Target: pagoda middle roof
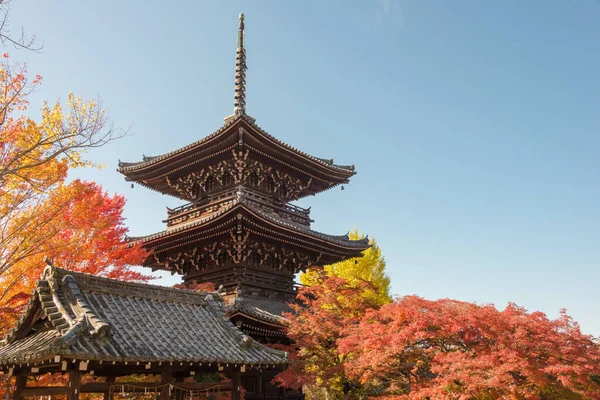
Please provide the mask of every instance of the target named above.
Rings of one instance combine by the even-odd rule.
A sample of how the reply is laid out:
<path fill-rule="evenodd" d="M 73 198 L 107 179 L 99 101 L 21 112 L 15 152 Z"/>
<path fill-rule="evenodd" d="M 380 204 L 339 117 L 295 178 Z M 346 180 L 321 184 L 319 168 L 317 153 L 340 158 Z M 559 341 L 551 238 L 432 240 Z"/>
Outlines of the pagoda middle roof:
<path fill-rule="evenodd" d="M 225 134 L 232 126 L 241 121 L 245 122 L 251 128 L 274 146 L 287 153 L 288 156 L 296 157 L 309 165 L 319 168 L 334 174 L 344 176 L 348 178 L 356 173 L 354 165 L 342 165 L 334 163 L 333 159 L 320 158 L 313 156 L 287 144 L 271 135 L 256 124 L 254 118 L 244 114 L 228 120 L 218 130 L 199 140 L 175 150 L 156 156 L 144 156 L 142 160 L 137 162 L 125 162 L 119 161 L 118 167 L 118 171 L 125 175 L 131 180 L 135 180 L 130 176 L 139 174 L 143 171 L 157 168 L 168 170 L 169 166 L 163 165 L 166 160 L 170 161 L 182 156 L 187 156 L 196 150 L 200 150 L 206 147 L 209 143 L 213 145 L 214 140 Z"/>
<path fill-rule="evenodd" d="M 170 236 L 174 236 L 184 232 L 192 231 L 195 228 L 200 227 L 221 219 L 225 219 L 229 214 L 237 214 L 236 210 L 243 209 L 262 220 L 268 225 L 273 225 L 294 233 L 294 237 L 298 237 L 297 234 L 301 234 L 330 245 L 332 245 L 360 252 L 369 248 L 369 239 L 367 238 L 356 240 L 351 240 L 348 234 L 340 235 L 332 235 L 319 232 L 311 229 L 305 225 L 294 223 L 281 217 L 276 214 L 267 212 L 255 205 L 243 195 L 243 191 L 241 191 L 239 196 L 232 199 L 230 203 L 222 208 L 218 211 L 202 218 L 197 219 L 157 233 L 145 236 L 132 238 L 132 240 L 139 241 L 146 243 Z"/>
<path fill-rule="evenodd" d="M 285 353 L 264 346 L 243 333 L 232 324 L 226 314 L 222 301 L 217 293 L 205 293 L 145 284 L 126 282 L 73 272 L 54 267 L 47 267 L 17 325 L 0 343 L 0 369 L 16 364 L 42 361 L 58 356 L 83 360 L 150 362 L 204 362 L 250 364 L 287 364 L 287 357 Z M 34 324 L 39 319 L 45 316 L 49 319 L 45 324 Z"/>

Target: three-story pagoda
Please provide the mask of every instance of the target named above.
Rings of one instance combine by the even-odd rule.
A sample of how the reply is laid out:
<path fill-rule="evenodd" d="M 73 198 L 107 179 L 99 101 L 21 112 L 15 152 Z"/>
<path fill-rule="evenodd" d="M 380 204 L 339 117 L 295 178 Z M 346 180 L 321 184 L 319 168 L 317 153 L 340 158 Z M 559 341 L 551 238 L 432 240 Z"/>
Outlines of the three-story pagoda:
<path fill-rule="evenodd" d="M 167 210 L 166 230 L 139 239 L 151 255 L 145 260 L 145 266 L 181 274 L 185 284 L 212 282 L 218 287 L 222 285 L 222 293 L 234 323 L 249 334 L 264 342 L 277 342 L 283 340 L 281 312 L 288 310 L 287 303 L 295 299 L 294 275 L 310 267 L 324 265 L 359 256 L 368 246 L 368 240 L 349 240 L 348 235 L 334 236 L 311 230 L 310 210 L 291 204 L 296 200 L 348 182 L 356 172 L 353 166 L 337 165 L 331 160 L 314 157 L 280 141 L 259 127 L 246 112 L 246 51 L 244 45 L 244 17 L 240 14 L 236 66 L 234 114 L 226 118 L 223 126 L 209 136 L 171 152 L 132 163 L 120 162 L 118 170 L 127 180 L 188 202 L 177 208 Z"/>

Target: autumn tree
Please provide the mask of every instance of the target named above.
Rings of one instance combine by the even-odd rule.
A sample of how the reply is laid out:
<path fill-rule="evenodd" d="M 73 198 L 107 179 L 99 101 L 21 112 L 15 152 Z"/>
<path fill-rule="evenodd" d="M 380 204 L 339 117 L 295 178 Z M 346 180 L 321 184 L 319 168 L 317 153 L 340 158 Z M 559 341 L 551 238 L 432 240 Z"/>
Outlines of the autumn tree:
<path fill-rule="evenodd" d="M 327 277 L 332 276 L 338 277 L 344 279 L 348 285 L 355 287 L 363 287 L 363 295 L 371 302 L 381 305 L 391 302 L 390 289 L 390 280 L 385 271 L 386 264 L 382 252 L 375 239 L 369 241 L 371 247 L 363 252 L 363 256 L 324 266 L 323 268 L 313 268 L 300 275 L 300 282 L 306 286 L 312 286 L 316 284 L 322 284 Z M 363 239 L 364 235 L 360 234 L 357 229 L 349 233 L 349 239 L 356 240 Z M 361 285 L 366 282 L 370 285 Z"/>
<path fill-rule="evenodd" d="M 348 333 L 345 324 L 352 320 L 357 321 L 369 308 L 377 308 L 391 301 L 389 291 L 390 279 L 385 273 L 385 262 L 380 248 L 374 239 L 370 239 L 371 247 L 363 252 L 363 257 L 354 258 L 320 268 L 313 268 L 300 276 L 300 281 L 304 286 L 298 294 L 299 304 L 293 305 L 294 313 L 288 316 L 289 320 L 288 336 L 294 343 L 294 349 L 291 353 L 294 360 L 293 366 L 278 377 L 278 381 L 286 386 L 294 388 L 301 386 L 308 399 L 341 399 L 353 384 L 345 374 L 343 366 L 347 358 L 338 352 L 337 341 Z M 350 239 L 356 240 L 364 238 L 357 230 L 349 234 Z"/>
<path fill-rule="evenodd" d="M 59 102 L 43 104 L 39 118 L 35 119 L 24 115 L 29 105 L 29 94 L 41 84 L 41 76 L 30 77 L 25 64 L 13 63 L 6 52 L 0 59 L 0 337 L 12 326 L 44 266 L 43 257 L 49 257 L 55 264 L 67 269 L 126 280 L 146 280 L 150 278 L 133 270 L 132 266 L 141 264 L 146 253 L 138 246 L 130 246 L 127 242 L 123 216 L 124 198 L 118 195 L 109 195 L 96 183 L 67 179 L 68 172 L 74 168 L 93 165 L 84 158 L 88 149 L 104 145 L 122 136 L 124 132 L 113 129 L 100 104 L 96 101 L 85 101 L 71 94 L 65 105 Z M 8 29 L 9 1 L 0 1 L 0 42 L 18 49 L 39 50 L 42 46 L 36 46 L 34 36 L 12 36 Z"/>
<path fill-rule="evenodd" d="M 358 323 L 368 309 L 380 306 L 377 297 L 365 297 L 364 292 L 373 292 L 374 286 L 368 282 L 350 284 L 342 278 L 331 276 L 324 279 L 321 283 L 301 288 L 297 297 L 298 302 L 291 305 L 293 312 L 287 315 L 287 335 L 293 343 L 294 351 L 290 352 L 293 362 L 288 369 L 276 377 L 276 381 L 285 386 L 295 389 L 302 387 L 307 399 L 331 400 L 342 399 L 353 383 L 345 373 L 344 365 L 347 360 L 346 356 L 338 352 L 338 340 L 347 334 L 349 325 Z"/>
<path fill-rule="evenodd" d="M 143 253 L 140 248 L 124 246 L 125 231 L 122 215 L 124 200 L 121 196 L 110 196 L 93 183 L 66 180 L 68 172 L 74 168 L 93 165 L 83 157 L 88 149 L 104 145 L 122 136 L 123 132 L 112 128 L 100 104 L 69 95 L 66 106 L 58 102 L 43 105 L 38 120 L 24 115 L 29 105 L 28 96 L 41 82 L 41 76 L 30 77 L 25 65 L 13 62 L 5 52 L 0 61 L 0 309 L 3 313 L 1 321 L 3 326 L 10 325 L 11 319 L 7 317 L 17 311 L 43 267 L 42 258 L 46 256 L 53 258 L 58 265 L 72 269 L 130 279 L 146 279 L 130 269 L 131 265 L 139 264 Z M 5 24 L 0 23 L 0 41 L 13 44 L 18 48 L 31 48 L 34 43 L 24 37 L 12 39 Z M 8 16 L 7 2 L 0 2 L 0 11 L 6 23 Z"/>
<path fill-rule="evenodd" d="M 10 22 L 10 12 L 11 0 L 0 0 L 0 42 L 5 46 L 10 46 L 16 49 L 20 49 L 29 50 L 37 52 L 41 51 L 43 47 L 36 42 L 36 34 L 28 35 L 22 27 L 18 35 L 11 31 Z"/>
<path fill-rule="evenodd" d="M 369 310 L 357 325 L 353 319 L 342 323 L 351 333 L 338 341 L 338 351 L 347 358 L 343 368 L 347 376 L 358 381 L 363 393 L 372 398 L 398 399 L 546 399 L 600 399 L 600 350 L 592 337 L 582 334 L 577 324 L 563 311 L 558 319 L 552 320 L 539 311 L 531 313 L 511 303 L 501 312 L 491 305 L 482 306 L 448 299 L 432 301 L 413 296 L 408 296 L 380 308 Z"/>

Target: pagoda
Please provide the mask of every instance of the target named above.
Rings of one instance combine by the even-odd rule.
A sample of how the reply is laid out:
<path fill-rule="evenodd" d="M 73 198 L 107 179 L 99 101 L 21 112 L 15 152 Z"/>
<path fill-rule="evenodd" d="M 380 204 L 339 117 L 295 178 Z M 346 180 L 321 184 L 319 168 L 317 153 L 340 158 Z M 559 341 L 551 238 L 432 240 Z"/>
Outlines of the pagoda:
<path fill-rule="evenodd" d="M 118 170 L 127 180 L 185 201 L 185 205 L 167 210 L 166 227 L 164 231 L 137 239 L 149 253 L 144 265 L 153 269 L 181 274 L 185 285 L 210 282 L 219 287 L 232 320 L 241 329 L 261 342 L 285 342 L 282 313 L 289 310 L 288 303 L 294 301 L 296 294 L 294 275 L 311 267 L 324 265 L 359 256 L 369 247 L 368 240 L 350 240 L 348 235 L 330 235 L 311 230 L 310 209 L 301 208 L 291 202 L 349 182 L 356 172 L 353 165 L 336 165 L 333 160 L 314 157 L 276 139 L 256 124 L 256 120 L 246 113 L 246 51 L 244 41 L 244 15 L 240 13 L 236 63 L 234 112 L 217 131 L 189 145 L 159 156 L 143 157 L 142 161 L 130 163 L 120 162 Z"/>

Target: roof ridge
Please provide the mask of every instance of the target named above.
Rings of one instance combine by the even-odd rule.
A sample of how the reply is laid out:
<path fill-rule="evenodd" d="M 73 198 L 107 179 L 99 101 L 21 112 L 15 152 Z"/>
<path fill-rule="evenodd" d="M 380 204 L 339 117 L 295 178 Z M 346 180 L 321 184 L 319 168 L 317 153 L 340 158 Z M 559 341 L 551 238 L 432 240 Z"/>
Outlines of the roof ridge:
<path fill-rule="evenodd" d="M 111 278 L 78 272 L 70 271 L 55 267 L 57 276 L 63 276 L 71 275 L 77 283 L 77 288 L 82 292 L 87 292 L 106 293 L 128 297 L 135 297 L 146 298 L 159 301 L 172 302 L 193 302 L 201 305 L 206 304 L 205 296 L 211 292 L 201 292 L 139 282 L 133 282 L 123 281 Z"/>
<path fill-rule="evenodd" d="M 75 273 L 51 266 L 46 268 L 38 286 L 34 309 L 30 309 L 24 324 L 12 343 L 0 345 L 0 371 L 19 364 L 43 361 L 59 356 L 72 359 L 129 362 L 178 361 L 259 365 L 266 364 L 286 364 L 289 360 L 283 352 L 263 346 L 239 330 L 227 317 L 219 295 L 215 293 L 196 292 L 182 289 L 160 288 L 164 290 L 182 293 L 181 302 L 174 302 L 175 297 L 162 296 L 162 302 L 138 294 L 157 289 L 145 284 L 135 284 L 140 291 L 127 287 L 128 294 L 112 290 L 87 291 L 88 287 L 108 285 L 116 280 Z M 97 337 L 112 324 L 114 334 L 103 338 Z M 47 325 L 33 327 L 37 320 L 46 317 L 52 322 Z M 72 322 L 54 326 L 63 316 Z M 164 319 L 157 320 L 157 314 L 164 313 Z M 46 310 L 37 308 L 42 303 L 46 303 Z"/>
<path fill-rule="evenodd" d="M 38 282 L 39 296 L 42 307 L 49 320 L 57 331 L 63 334 L 73 326 L 76 322 L 71 316 L 57 294 L 58 290 L 58 284 L 56 279 L 56 275 L 58 268 L 52 265 L 48 265 L 43 272 L 41 278 Z"/>
<path fill-rule="evenodd" d="M 76 312 L 80 312 L 79 316 L 81 321 L 85 321 L 89 331 L 92 336 L 103 337 L 108 337 L 110 334 L 111 326 L 96 314 L 82 295 L 81 291 L 76 281 L 72 275 L 65 275 L 62 279 L 63 285 L 68 289 L 68 293 L 73 297 L 79 309 L 75 308 L 71 308 Z"/>

